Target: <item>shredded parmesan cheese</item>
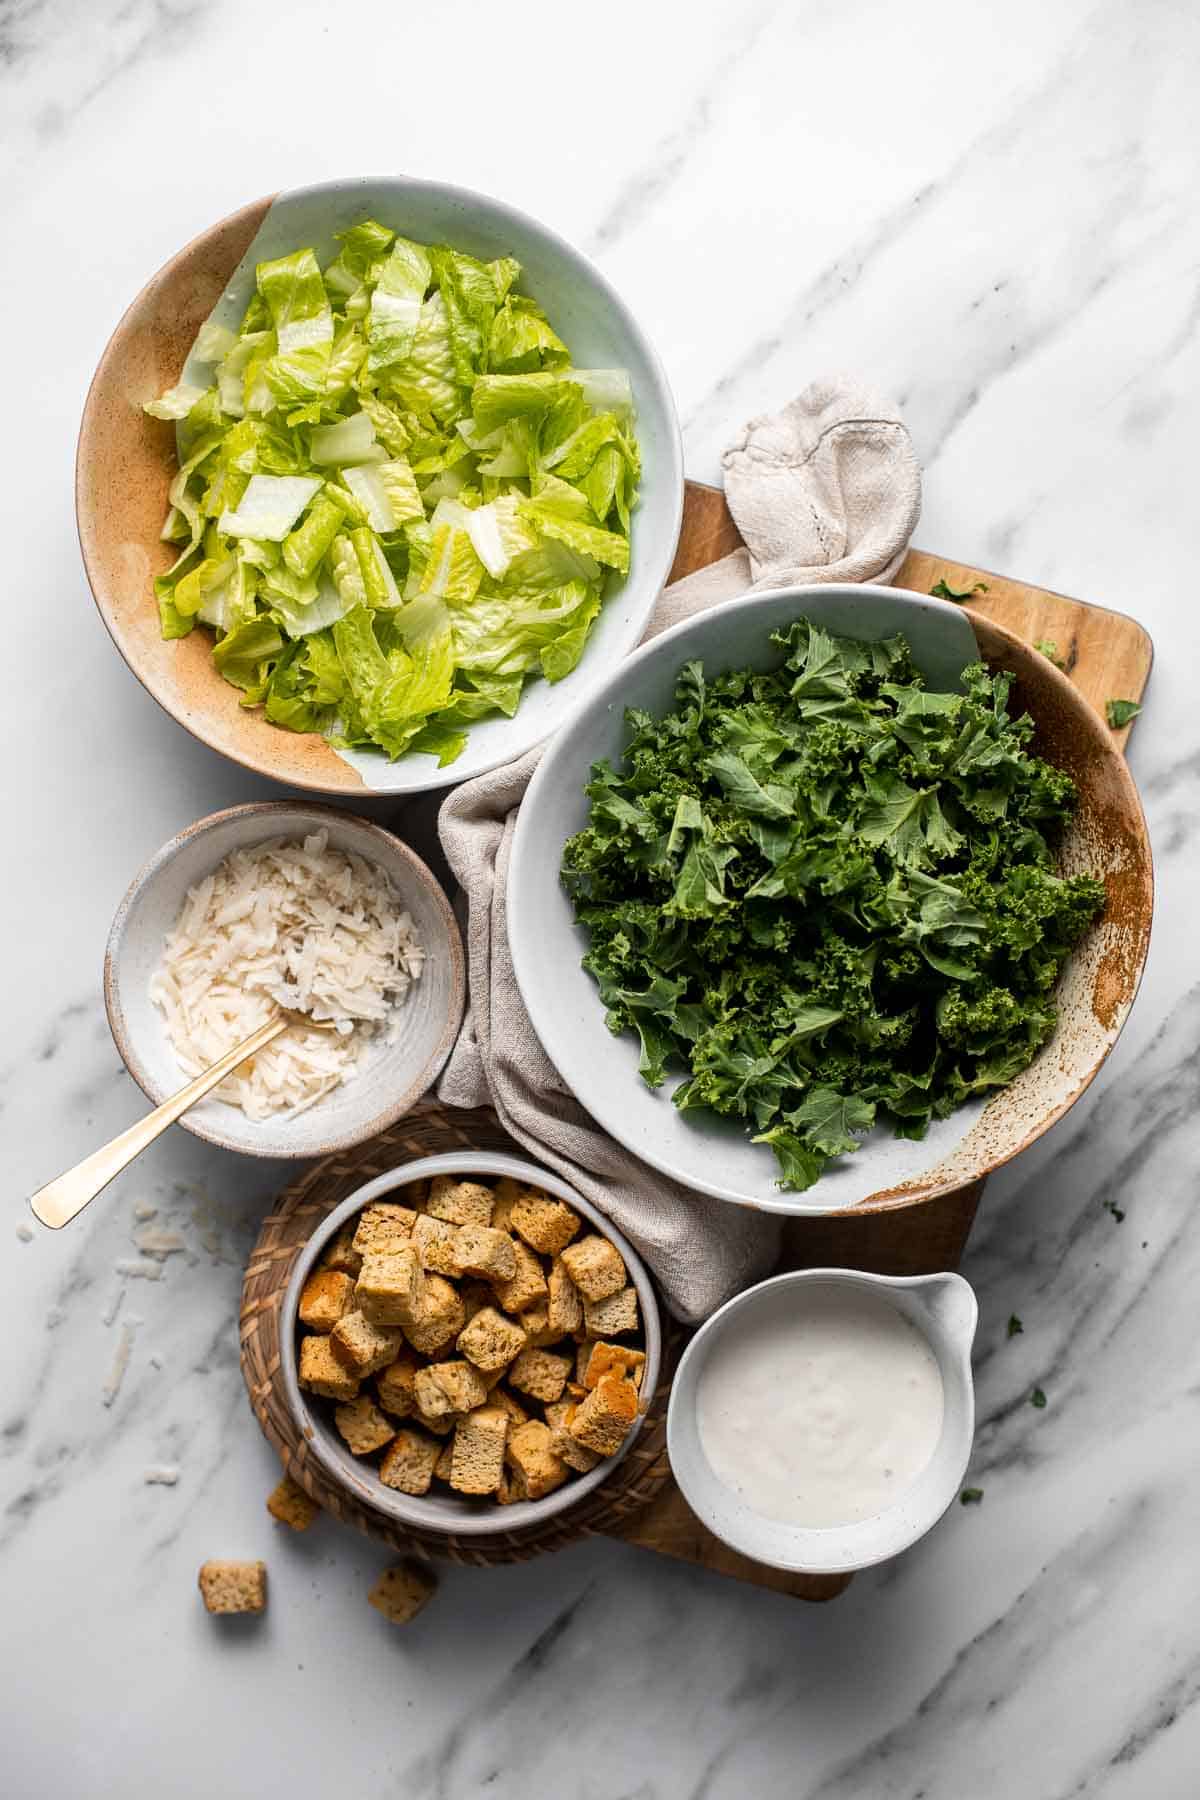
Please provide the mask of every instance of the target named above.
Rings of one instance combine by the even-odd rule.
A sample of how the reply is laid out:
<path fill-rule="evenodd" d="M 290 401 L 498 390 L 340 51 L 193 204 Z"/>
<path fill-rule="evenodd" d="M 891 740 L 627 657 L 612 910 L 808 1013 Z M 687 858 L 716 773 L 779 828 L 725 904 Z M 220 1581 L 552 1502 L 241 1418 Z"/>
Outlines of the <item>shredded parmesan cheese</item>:
<path fill-rule="evenodd" d="M 173 1254 L 183 1251 L 186 1247 L 186 1241 L 179 1232 L 147 1225 L 133 1234 L 133 1240 L 138 1251 L 145 1257 L 162 1260 Z"/>
<path fill-rule="evenodd" d="M 369 1042 L 379 1031 L 391 1042 L 399 1029 L 395 1009 L 421 974 L 424 954 L 385 872 L 352 853 L 330 848 L 324 829 L 299 842 L 277 839 L 233 853 L 189 893 L 150 987 L 151 998 L 162 1010 L 177 1060 L 188 1074 L 197 1074 L 264 1024 L 279 1006 L 337 1025 L 335 1033 L 290 1029 L 238 1069 L 213 1092 L 254 1119 L 304 1110 L 356 1073 Z"/>
<path fill-rule="evenodd" d="M 114 1272 L 126 1279 L 140 1278 L 158 1282 L 163 1276 L 163 1262 L 149 1258 L 121 1258 L 114 1263 Z"/>
<path fill-rule="evenodd" d="M 121 1325 L 112 1364 L 102 1390 L 103 1404 L 110 1408 L 120 1393 L 129 1363 L 136 1326 L 133 1320 Z"/>

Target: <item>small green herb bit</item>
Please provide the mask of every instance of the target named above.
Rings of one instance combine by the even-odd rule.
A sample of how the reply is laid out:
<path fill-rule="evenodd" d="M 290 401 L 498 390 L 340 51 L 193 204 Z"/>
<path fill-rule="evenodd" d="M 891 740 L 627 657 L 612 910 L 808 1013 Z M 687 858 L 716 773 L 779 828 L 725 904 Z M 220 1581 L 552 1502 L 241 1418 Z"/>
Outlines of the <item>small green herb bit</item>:
<path fill-rule="evenodd" d="M 972 587 L 962 590 L 956 590 L 950 587 L 943 577 L 939 579 L 930 590 L 931 596 L 942 598 L 957 602 L 963 602 L 972 598 L 975 593 L 988 591 L 988 583 L 981 581 L 976 582 Z"/>
<path fill-rule="evenodd" d="M 1016 1314 L 1011 1314 L 1007 1323 L 1007 1337 L 1010 1339 L 1019 1334 L 1023 1333 L 1023 1324 L 1020 1318 Z"/>
<path fill-rule="evenodd" d="M 1047 1406 L 1047 1397 L 1044 1391 L 1041 1387 L 1035 1387 L 1032 1392 L 1030 1398 L 1030 1403 L 1034 1408 L 1043 1409 Z"/>
<path fill-rule="evenodd" d="M 684 1076 L 671 1097 L 676 1108 L 729 1118 L 774 1152 L 784 1188 L 805 1190 L 880 1123 L 913 1140 L 964 1103 L 1005 1086 L 1031 1062 L 1056 1025 L 1054 985 L 1067 957 L 1105 901 L 1101 882 L 1058 873 L 1054 847 L 1078 797 L 1070 777 L 1031 752 L 1032 723 L 1007 712 L 1010 675 L 969 667 L 956 694 L 926 689 L 903 636 L 873 644 L 836 636 L 802 618 L 772 638 L 774 667 L 732 669 L 710 677 L 698 661 L 681 669 L 671 710 L 627 713 L 628 739 L 620 764 L 595 763 L 587 786 L 588 824 L 564 846 L 562 877 L 589 941 L 585 959 L 613 1032 L 637 1032 L 642 1080 L 659 1088 L 672 1068 Z"/>
<path fill-rule="evenodd" d="M 1040 639 L 1034 641 L 1034 648 L 1061 670 L 1066 668 L 1065 660 L 1059 656 L 1057 643 L 1053 640 L 1045 639 Z"/>
<path fill-rule="evenodd" d="M 960 1496 L 960 1502 L 963 1506 L 980 1504 L 984 1496 L 984 1489 L 977 1487 L 967 1487 L 962 1490 Z"/>
<path fill-rule="evenodd" d="M 1111 1199 L 1105 1199 L 1102 1203 L 1104 1210 L 1108 1211 L 1117 1222 L 1123 1222 L 1126 1216 L 1125 1211 L 1119 1207 L 1115 1201 Z"/>
<path fill-rule="evenodd" d="M 1108 725 L 1114 730 L 1121 729 L 1140 713 L 1142 709 L 1139 703 L 1127 699 L 1111 698 L 1105 702 L 1105 714 Z"/>

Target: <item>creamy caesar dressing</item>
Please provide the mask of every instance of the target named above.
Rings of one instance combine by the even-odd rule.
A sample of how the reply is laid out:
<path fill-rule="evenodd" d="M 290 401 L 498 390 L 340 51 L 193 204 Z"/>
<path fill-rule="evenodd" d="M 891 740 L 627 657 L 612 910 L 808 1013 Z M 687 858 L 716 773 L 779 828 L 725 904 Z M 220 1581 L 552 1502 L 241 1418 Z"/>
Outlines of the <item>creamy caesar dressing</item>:
<path fill-rule="evenodd" d="M 944 1390 L 936 1358 L 923 1336 L 882 1296 L 841 1284 L 782 1286 L 764 1303 L 736 1314 L 717 1340 L 699 1378 L 697 1398 L 699 1438 L 715 1474 L 754 1511 L 773 1520 L 808 1528 L 854 1524 L 884 1511 L 904 1495 L 931 1461 L 942 1431 Z"/>

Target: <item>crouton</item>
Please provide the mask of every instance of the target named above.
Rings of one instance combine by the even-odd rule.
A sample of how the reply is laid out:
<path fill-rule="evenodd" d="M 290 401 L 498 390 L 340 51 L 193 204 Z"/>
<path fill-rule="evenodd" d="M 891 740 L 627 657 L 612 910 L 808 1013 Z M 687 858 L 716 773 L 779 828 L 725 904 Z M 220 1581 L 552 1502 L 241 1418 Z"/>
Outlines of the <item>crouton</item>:
<path fill-rule="evenodd" d="M 453 1450 L 453 1437 L 447 1437 L 444 1442 L 439 1456 L 434 1468 L 434 1479 L 449 1483 L 452 1466 Z"/>
<path fill-rule="evenodd" d="M 356 1283 L 355 1295 L 358 1308 L 376 1325 L 385 1326 L 403 1325 L 412 1311 L 420 1306 L 424 1280 L 422 1268 L 416 1252 L 410 1243 L 391 1251 L 366 1255 Z"/>
<path fill-rule="evenodd" d="M 508 1461 L 521 1476 L 525 1493 L 529 1499 L 536 1500 L 555 1490 L 567 1480 L 568 1468 L 551 1447 L 551 1431 L 541 1420 L 532 1419 L 510 1431 L 505 1454 Z"/>
<path fill-rule="evenodd" d="M 394 1361 L 377 1373 L 375 1385 L 379 1403 L 386 1412 L 396 1417 L 408 1417 L 415 1409 L 414 1382 L 417 1365 L 414 1357 L 404 1350 Z"/>
<path fill-rule="evenodd" d="M 636 1290 L 631 1285 L 599 1301 L 584 1300 L 585 1327 L 589 1336 L 595 1338 L 605 1338 L 619 1336 L 636 1330 L 638 1326 L 638 1311 Z"/>
<path fill-rule="evenodd" d="M 471 1224 L 486 1226 L 491 1225 L 494 1201 L 491 1189 L 482 1183 L 444 1175 L 434 1177 L 431 1182 L 428 1210 L 433 1217 L 458 1225 Z"/>
<path fill-rule="evenodd" d="M 600 1341 L 586 1346 L 589 1353 L 584 1361 L 582 1377 L 583 1385 L 592 1390 L 605 1375 L 630 1378 L 636 1388 L 640 1389 L 646 1360 L 645 1353 L 634 1348 Z"/>
<path fill-rule="evenodd" d="M 547 1328 L 563 1336 L 579 1330 L 583 1323 L 582 1299 L 561 1257 L 557 1255 L 552 1262 L 547 1279 L 548 1292 L 547 1303 Z"/>
<path fill-rule="evenodd" d="M 567 1429 L 572 1437 L 602 1457 L 608 1457 L 619 1449 L 638 1413 L 638 1395 L 631 1381 L 608 1376 L 602 1378 L 570 1419 Z"/>
<path fill-rule="evenodd" d="M 318 1269 L 309 1276 L 302 1291 L 298 1307 L 298 1315 L 301 1323 L 309 1330 L 320 1333 L 330 1331 L 353 1304 L 354 1283 L 346 1273 L 329 1269 Z"/>
<path fill-rule="evenodd" d="M 545 1411 L 546 1422 L 551 1432 L 551 1449 L 572 1471 L 585 1474 L 603 1460 L 599 1454 L 580 1443 L 571 1436 L 568 1427 L 576 1409 L 575 1404 L 567 1399 L 546 1406 Z"/>
<path fill-rule="evenodd" d="M 467 1224 L 458 1228 L 455 1249 L 461 1271 L 465 1274 L 474 1275 L 492 1280 L 509 1280 L 516 1274 L 517 1262 L 513 1241 L 508 1234 L 486 1226 Z"/>
<path fill-rule="evenodd" d="M 616 1292 L 626 1284 L 627 1274 L 623 1259 L 614 1245 L 602 1236 L 592 1234 L 565 1248 L 561 1253 L 562 1262 L 585 1301 L 599 1301 Z"/>
<path fill-rule="evenodd" d="M 300 1343 L 298 1373 L 299 1385 L 313 1393 L 338 1401 L 349 1401 L 356 1397 L 359 1390 L 359 1379 L 341 1364 L 331 1348 L 329 1336 L 311 1335 L 302 1338 Z"/>
<path fill-rule="evenodd" d="M 550 1328 L 548 1305 L 545 1301 L 522 1312 L 519 1316 L 519 1322 L 526 1333 L 528 1342 L 532 1345 L 543 1347 L 561 1342 L 563 1332 Z"/>
<path fill-rule="evenodd" d="M 361 1268 L 362 1255 L 352 1248 L 356 1222 L 352 1222 L 339 1230 L 321 1257 L 321 1267 L 346 1274 L 355 1279 Z"/>
<path fill-rule="evenodd" d="M 517 1398 L 505 1388 L 497 1386 L 491 1396 L 490 1405 L 504 1411 L 510 1420 L 510 1428 L 524 1423 L 529 1419 L 530 1415 Z"/>
<path fill-rule="evenodd" d="M 416 1212 L 407 1206 L 387 1203 L 378 1203 L 368 1206 L 359 1216 L 353 1239 L 353 1249 L 364 1256 L 389 1252 L 401 1247 L 410 1239 L 417 1216 Z"/>
<path fill-rule="evenodd" d="M 267 1509 L 271 1516 L 294 1531 L 301 1532 L 308 1529 L 314 1521 L 320 1510 L 316 1502 L 289 1475 L 284 1475 L 267 1499 Z"/>
<path fill-rule="evenodd" d="M 437 1589 L 437 1578 L 432 1569 L 414 1559 L 407 1559 L 382 1572 L 368 1594 L 368 1602 L 391 1623 L 401 1625 L 409 1623 L 423 1610 Z"/>
<path fill-rule="evenodd" d="M 430 1186 L 429 1180 L 424 1178 L 408 1183 L 397 1191 L 404 1204 L 413 1210 L 420 1211 L 425 1209 L 429 1198 Z"/>
<path fill-rule="evenodd" d="M 330 1335 L 330 1346 L 335 1356 L 344 1366 L 361 1379 L 373 1374 L 395 1360 L 403 1345 L 403 1334 L 399 1328 L 377 1326 L 360 1311 L 352 1311 L 338 1321 Z"/>
<path fill-rule="evenodd" d="M 439 1444 L 424 1433 L 410 1427 L 401 1427 L 385 1453 L 379 1466 L 380 1479 L 387 1486 L 415 1496 L 426 1494 L 432 1481 L 433 1470 L 440 1454 Z"/>
<path fill-rule="evenodd" d="M 245 1562 L 209 1559 L 199 1570 L 198 1583 L 206 1609 L 211 1614 L 239 1614 L 264 1612 L 266 1605 L 266 1564 L 261 1561 Z"/>
<path fill-rule="evenodd" d="M 494 1305 L 494 1294 L 489 1284 L 481 1280 L 472 1280 L 463 1283 L 458 1289 L 467 1322 L 480 1310 Z"/>
<path fill-rule="evenodd" d="M 546 1298 L 548 1290 L 545 1275 L 537 1257 L 520 1239 L 512 1241 L 517 1270 L 511 1278 L 494 1283 L 497 1302 L 506 1312 L 517 1313 L 537 1304 Z"/>
<path fill-rule="evenodd" d="M 417 1423 L 432 1435 L 443 1438 L 452 1433 L 458 1422 L 460 1415 L 452 1411 L 440 1414 L 426 1414 L 418 1407 L 413 1414 Z"/>
<path fill-rule="evenodd" d="M 526 1191 L 512 1206 L 510 1217 L 511 1228 L 535 1251 L 550 1256 L 557 1255 L 579 1231 L 581 1222 L 579 1215 L 563 1201 L 534 1191 Z"/>
<path fill-rule="evenodd" d="M 424 1290 L 420 1303 L 406 1318 L 404 1324 L 405 1335 L 413 1349 L 426 1356 L 435 1356 L 454 1340 L 463 1329 L 465 1318 L 463 1307 L 455 1288 L 438 1274 L 425 1277 Z"/>
<path fill-rule="evenodd" d="M 368 1395 L 361 1394 L 352 1401 L 336 1406 L 334 1415 L 336 1428 L 352 1453 L 357 1456 L 368 1456 L 389 1442 L 395 1434 L 395 1427 L 384 1415 Z"/>
<path fill-rule="evenodd" d="M 521 1326 L 491 1306 L 479 1311 L 459 1334 L 456 1345 L 459 1352 L 483 1371 L 503 1370 L 526 1346 L 526 1335 Z"/>
<path fill-rule="evenodd" d="M 509 1385 L 543 1402 L 559 1400 L 571 1369 L 571 1357 L 566 1355 L 530 1346 L 520 1352 L 508 1372 Z"/>
<path fill-rule="evenodd" d="M 503 1506 L 513 1504 L 526 1498 L 523 1480 L 518 1471 L 505 1468 L 494 1496 L 496 1503 Z"/>
<path fill-rule="evenodd" d="M 445 1276 L 456 1278 L 462 1273 L 457 1251 L 458 1227 L 451 1223 L 422 1213 L 418 1218 L 413 1234 L 412 1241 L 424 1269 Z"/>
<path fill-rule="evenodd" d="M 493 1207 L 491 1221 L 493 1228 L 507 1231 L 510 1227 L 512 1207 L 528 1190 L 510 1177 L 500 1177 L 493 1190 Z"/>
<path fill-rule="evenodd" d="M 510 1420 L 502 1409 L 484 1406 L 459 1422 L 454 1438 L 450 1479 L 450 1486 L 463 1493 L 482 1494 L 494 1493 L 499 1486 L 503 1472 L 505 1446 Z"/>
<path fill-rule="evenodd" d="M 455 1360 L 435 1363 L 417 1371 L 414 1384 L 414 1392 L 417 1405 L 422 1414 L 436 1418 L 452 1412 L 465 1413 L 483 1404 L 487 1396 L 487 1390 L 477 1370 L 466 1360 Z"/>

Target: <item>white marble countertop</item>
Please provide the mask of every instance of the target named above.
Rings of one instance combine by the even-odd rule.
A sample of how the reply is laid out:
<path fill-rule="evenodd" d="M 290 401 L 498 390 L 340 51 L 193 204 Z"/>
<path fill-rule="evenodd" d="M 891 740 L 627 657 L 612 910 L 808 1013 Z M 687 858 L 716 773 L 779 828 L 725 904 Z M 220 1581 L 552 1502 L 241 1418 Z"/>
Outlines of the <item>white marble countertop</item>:
<path fill-rule="evenodd" d="M 1194 1488 L 1200 1448 L 1200 1210 L 1196 1209 L 1200 739 L 1194 428 L 1200 349 L 1196 12 L 1168 1 L 1014 0 L 1003 6 L 613 0 L 600 11 L 534 1 L 449 8 L 183 0 L 0 0 L 0 147 L 6 250 L 3 307 L 8 979 L 3 1061 L 5 1380 L 0 1409 L 4 1791 L 15 1799 L 341 1793 L 732 1800 L 735 1796 L 1166 1800 L 1195 1795 L 1200 1751 L 1200 1584 Z M 364 1603 L 385 1552 L 323 1520 L 302 1539 L 273 1528 L 262 1507 L 275 1464 L 250 1415 L 237 1366 L 236 1311 L 242 1261 L 280 1169 L 221 1156 L 176 1130 L 65 1238 L 18 1239 L 26 1194 L 139 1112 L 103 1021 L 99 971 L 110 915 L 138 863 L 194 816 L 269 790 L 185 737 L 126 673 L 91 606 L 74 539 L 73 444 L 87 380 L 119 312 L 149 274 L 193 233 L 252 196 L 334 174 L 380 170 L 436 175 L 501 194 L 541 216 L 599 259 L 657 340 L 678 395 L 691 475 L 712 479 L 735 428 L 826 370 L 848 367 L 898 396 L 926 468 L 921 545 L 1134 612 L 1155 636 L 1159 659 L 1130 754 L 1155 834 L 1160 890 L 1155 945 L 1138 1009 L 1101 1078 L 1064 1124 L 990 1185 L 964 1267 L 980 1293 L 978 1507 L 954 1509 L 930 1539 L 826 1608 L 812 1608 L 600 1541 L 536 1566 L 449 1572 L 437 1604 L 408 1632 L 391 1631 Z M 213 1554 L 267 1557 L 274 1586 L 266 1620 L 230 1631 L 201 1612 L 194 1573 Z M 139 1205 L 183 1238 L 154 1282 L 113 1273 L 136 1249 Z M 120 1393 L 103 1403 L 123 1327 L 132 1350 Z M 154 1464 L 178 1464 L 177 1486 L 144 1485 Z"/>

